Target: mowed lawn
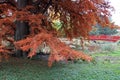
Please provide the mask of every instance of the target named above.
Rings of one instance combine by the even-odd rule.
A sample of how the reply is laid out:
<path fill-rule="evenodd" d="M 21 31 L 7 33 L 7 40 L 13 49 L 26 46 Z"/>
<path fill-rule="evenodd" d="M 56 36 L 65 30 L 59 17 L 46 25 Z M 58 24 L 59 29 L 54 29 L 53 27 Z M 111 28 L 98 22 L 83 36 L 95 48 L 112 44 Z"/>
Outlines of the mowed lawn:
<path fill-rule="evenodd" d="M 8 61 L 10 62 L 3 62 L 1 63 L 0 72 L 0 80 L 120 80 L 120 63 L 112 63 L 108 61 L 94 61 L 90 63 L 86 62 L 82 62 L 81 60 L 72 62 L 70 61 L 67 63 L 62 62 L 56 63 L 55 62 L 51 68 L 50 69 L 47 65 L 47 61 L 41 60 L 37 60 L 19 59 L 15 58 L 10 60 Z"/>

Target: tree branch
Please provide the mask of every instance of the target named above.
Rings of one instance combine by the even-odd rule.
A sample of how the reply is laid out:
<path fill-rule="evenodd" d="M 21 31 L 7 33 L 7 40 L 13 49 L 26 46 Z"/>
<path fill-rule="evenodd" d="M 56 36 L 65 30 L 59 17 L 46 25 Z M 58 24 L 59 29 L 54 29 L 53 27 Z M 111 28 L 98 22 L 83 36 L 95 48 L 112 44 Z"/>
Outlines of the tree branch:
<path fill-rule="evenodd" d="M 52 3 L 52 0 L 49 0 L 49 1 L 42 13 L 44 14 Z"/>

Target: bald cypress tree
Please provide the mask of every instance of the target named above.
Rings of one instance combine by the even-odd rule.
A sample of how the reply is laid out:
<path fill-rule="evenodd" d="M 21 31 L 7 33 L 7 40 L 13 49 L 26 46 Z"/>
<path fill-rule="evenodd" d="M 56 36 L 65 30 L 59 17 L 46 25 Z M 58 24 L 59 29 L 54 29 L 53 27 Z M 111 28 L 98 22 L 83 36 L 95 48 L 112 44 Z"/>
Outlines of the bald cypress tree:
<path fill-rule="evenodd" d="M 91 30 L 93 25 L 97 25 L 95 24 L 98 23 L 104 26 L 109 25 L 110 25 L 108 18 L 111 14 L 110 13 L 110 9 L 112 9 L 112 8 L 106 0 L 16 0 L 1 0 L 0 9 L 0 36 L 0 41 L 5 40 L 9 41 L 13 44 L 14 44 L 16 48 L 25 51 L 30 51 L 28 55 L 30 57 L 34 56 L 35 55 L 38 48 L 42 43 L 46 43 L 50 48 L 50 55 L 48 61 L 48 65 L 51 66 L 54 61 L 56 61 L 72 59 L 80 58 L 88 61 L 92 60 L 91 57 L 81 52 L 80 52 L 73 50 L 68 46 L 64 43 L 59 40 L 58 37 L 61 37 L 60 33 L 64 33 L 64 37 L 65 36 L 70 39 L 74 38 L 81 37 L 84 39 L 88 39 L 88 35 Z M 53 27 L 54 22 L 52 21 L 55 20 L 60 20 L 58 21 L 62 24 L 60 28 L 60 29 Z M 9 51 L 6 47 L 1 44 L 1 54 L 5 55 L 4 54 L 9 52 Z M 12 36 L 9 39 L 8 36 Z M 28 26 L 29 24 L 29 27 L 25 27 Z M 99 16 L 103 15 L 102 16 L 102 17 Z M 27 23 L 28 25 L 25 24 Z"/>

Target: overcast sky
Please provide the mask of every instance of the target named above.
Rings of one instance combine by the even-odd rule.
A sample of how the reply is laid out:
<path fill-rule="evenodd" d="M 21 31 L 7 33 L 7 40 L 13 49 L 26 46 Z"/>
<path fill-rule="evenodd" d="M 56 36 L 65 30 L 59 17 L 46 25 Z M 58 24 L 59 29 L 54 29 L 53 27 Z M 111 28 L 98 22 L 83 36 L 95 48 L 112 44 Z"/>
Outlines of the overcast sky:
<path fill-rule="evenodd" d="M 120 26 L 120 0 L 108 0 L 110 1 L 112 6 L 115 8 L 115 12 L 112 13 L 112 18 L 113 22 L 116 22 L 114 23 Z"/>

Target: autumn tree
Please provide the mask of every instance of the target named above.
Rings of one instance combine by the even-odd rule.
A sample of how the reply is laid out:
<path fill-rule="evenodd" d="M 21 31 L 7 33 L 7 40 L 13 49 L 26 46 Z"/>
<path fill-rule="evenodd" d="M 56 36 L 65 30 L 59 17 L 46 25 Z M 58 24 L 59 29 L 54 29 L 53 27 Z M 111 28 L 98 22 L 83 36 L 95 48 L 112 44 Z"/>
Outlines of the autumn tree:
<path fill-rule="evenodd" d="M 88 38 L 88 35 L 92 28 L 92 26 L 98 23 L 104 26 L 108 25 L 110 24 L 108 18 L 110 15 L 110 10 L 112 10 L 112 7 L 110 6 L 108 1 L 104 0 L 0 0 L 0 38 L 1 44 L 0 48 L 1 56 L 6 54 L 9 53 L 14 50 L 9 49 L 1 43 L 3 42 L 1 41 L 8 41 L 12 44 L 14 44 L 14 45 L 17 50 L 19 49 L 23 51 L 29 51 L 28 57 L 31 57 L 35 55 L 37 49 L 43 42 L 47 44 L 50 48 L 50 55 L 48 61 L 48 65 L 51 66 L 54 61 L 56 61 L 72 59 L 80 58 L 89 61 L 92 59 L 87 55 L 77 51 L 73 50 L 66 45 L 57 38 L 61 36 L 61 32 L 65 34 L 66 38 L 70 39 L 74 38 L 81 37 L 84 39 Z M 59 30 L 53 27 L 53 20 L 56 20 L 54 19 L 59 19 L 59 20 L 62 24 L 61 28 Z M 102 15 L 104 17 L 99 17 Z"/>

